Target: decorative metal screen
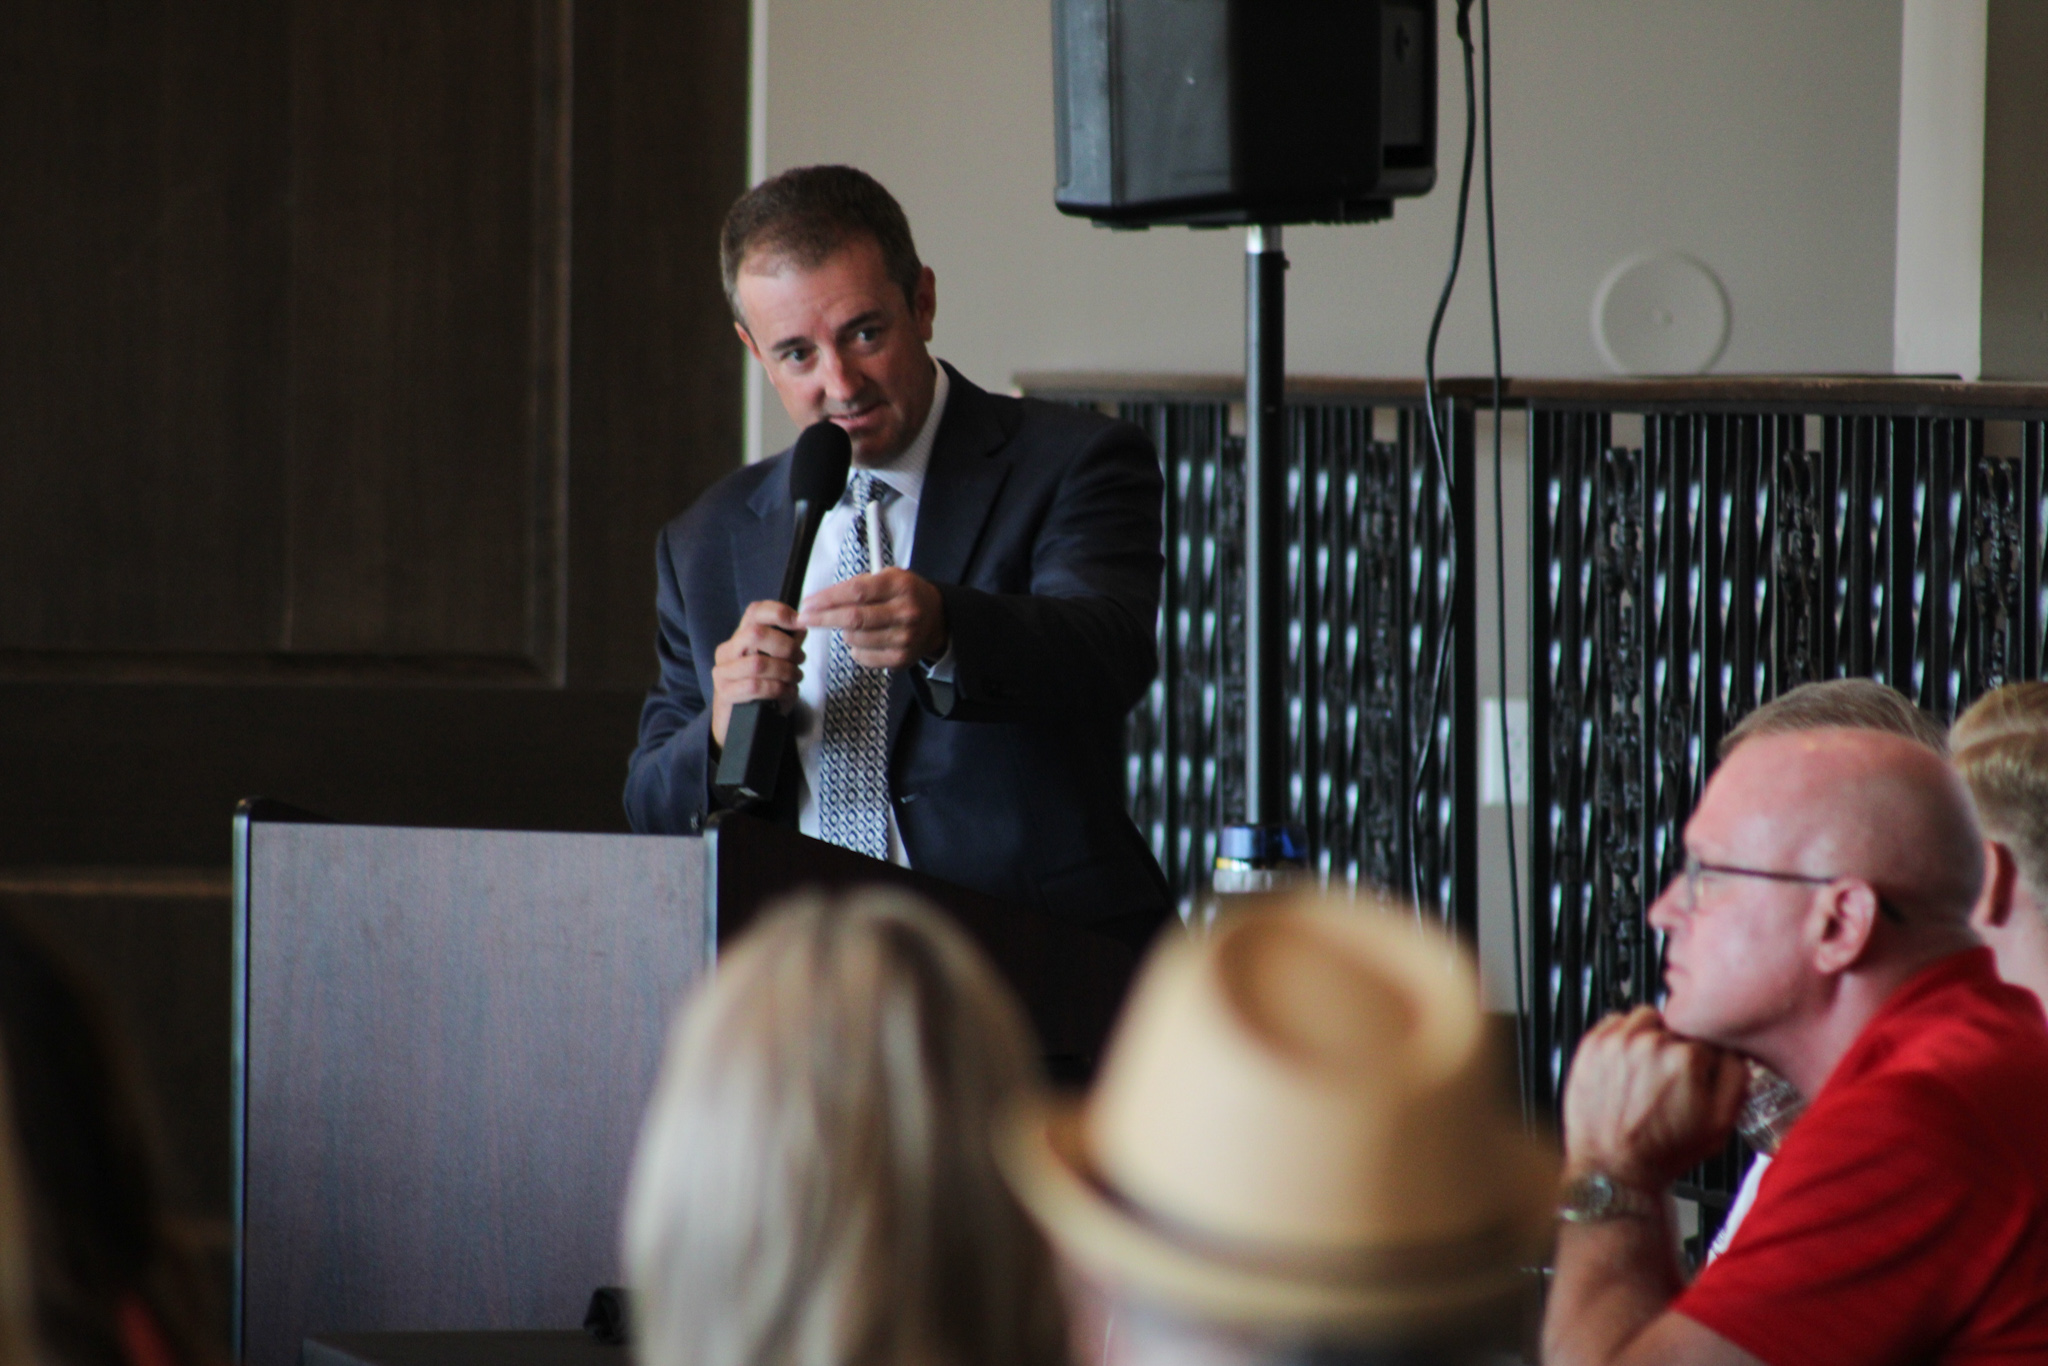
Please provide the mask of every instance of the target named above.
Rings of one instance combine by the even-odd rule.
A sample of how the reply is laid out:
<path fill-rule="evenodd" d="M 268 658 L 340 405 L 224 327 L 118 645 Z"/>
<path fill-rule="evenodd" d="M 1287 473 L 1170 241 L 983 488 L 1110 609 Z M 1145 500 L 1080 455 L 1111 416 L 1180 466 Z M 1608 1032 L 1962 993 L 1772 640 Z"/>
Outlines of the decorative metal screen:
<path fill-rule="evenodd" d="M 1895 686 L 1941 718 L 2005 680 L 2042 677 L 2048 392 L 2040 386 L 1706 380 L 1510 383 L 1510 401 L 1529 410 L 1532 578 L 1530 983 L 1526 1088 L 1537 1113 L 1553 1112 L 1572 1053 L 1589 1023 L 1661 994 L 1661 950 L 1644 911 L 1682 859 L 1679 836 L 1727 729 L 1758 704 L 1804 681 L 1862 674 Z M 1476 926 L 1476 777 L 1471 434 L 1484 384 L 1446 384 L 1451 480 L 1435 470 L 1414 385 L 1329 380 L 1290 394 L 1290 719 L 1292 816 L 1306 827 L 1317 864 L 1331 879 L 1394 887 L 1469 932 Z M 1230 387 L 1222 380 L 1073 382 L 1033 391 L 1116 408 L 1153 435 L 1166 470 L 1167 571 L 1160 624 L 1161 675 L 1130 721 L 1129 802 L 1185 905 L 1204 887 L 1219 826 L 1242 811 L 1242 444 L 1228 435 Z M 1731 1189 L 1744 1155 L 1734 1146 L 1692 1183 L 1708 1202 Z"/>
<path fill-rule="evenodd" d="M 1529 1089 L 1538 1107 L 1554 1106 L 1579 1036 L 1602 1015 L 1661 995 L 1660 947 L 1644 912 L 1684 857 L 1679 837 L 1725 732 L 1754 706 L 1804 681 L 1864 674 L 1894 686 L 1940 718 L 2005 680 L 2042 676 L 2044 422 L 1986 422 L 1981 412 L 1655 410 L 1641 415 L 1641 443 L 1615 443 L 1613 414 L 1596 406 L 1531 403 L 1533 976 Z M 1706 1191 L 1729 1190 L 1738 1152 L 1699 1174 Z"/>
<path fill-rule="evenodd" d="M 1457 547 L 1471 545 L 1469 411 L 1450 415 L 1445 430 L 1451 490 L 1433 460 L 1419 405 L 1397 409 L 1395 440 L 1375 440 L 1372 407 L 1291 402 L 1288 410 L 1290 611 L 1288 675 L 1289 817 L 1306 828 L 1315 868 L 1332 881 L 1390 888 L 1471 934 L 1477 922 L 1475 884 L 1471 585 L 1457 570 Z M 1161 674 L 1129 722 L 1130 810 L 1150 840 L 1184 908 L 1193 910 L 1213 868 L 1218 826 L 1243 818 L 1242 441 L 1229 435 L 1225 402 L 1123 402 L 1119 413 L 1152 434 L 1166 475 L 1166 571 L 1159 626 Z"/>

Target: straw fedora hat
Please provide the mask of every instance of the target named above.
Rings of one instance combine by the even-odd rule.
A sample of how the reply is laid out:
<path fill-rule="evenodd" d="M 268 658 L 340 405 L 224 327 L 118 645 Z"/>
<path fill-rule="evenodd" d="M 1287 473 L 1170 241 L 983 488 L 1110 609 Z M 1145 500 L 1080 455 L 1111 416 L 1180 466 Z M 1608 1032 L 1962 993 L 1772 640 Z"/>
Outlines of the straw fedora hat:
<path fill-rule="evenodd" d="M 1135 1298 L 1225 1324 L 1373 1337 L 1458 1320 L 1526 1294 L 1524 1268 L 1541 1260 L 1553 1231 L 1558 1165 L 1549 1147 L 1525 1134 L 1510 1107 L 1484 1026 L 1474 975 L 1457 946 L 1389 907 L 1308 898 L 1230 919 L 1209 937 L 1173 936 L 1154 951 L 1134 988 L 1095 1087 L 1085 1101 L 1037 1103 L 1006 1126 L 998 1149 L 1013 1186 L 1065 1255 L 1088 1276 Z"/>

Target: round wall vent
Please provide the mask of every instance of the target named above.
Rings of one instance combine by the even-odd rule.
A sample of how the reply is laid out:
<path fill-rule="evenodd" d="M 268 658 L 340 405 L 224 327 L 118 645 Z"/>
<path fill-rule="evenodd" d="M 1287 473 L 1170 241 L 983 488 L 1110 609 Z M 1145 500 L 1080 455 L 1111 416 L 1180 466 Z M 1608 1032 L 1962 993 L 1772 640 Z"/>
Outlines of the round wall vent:
<path fill-rule="evenodd" d="M 1724 351 L 1730 332 L 1730 308 L 1725 291 L 1713 271 L 1697 260 L 1681 253 L 1653 252 L 1631 256 L 1612 269 L 1598 287 L 1592 306 L 1592 332 L 1597 347 L 1608 368 L 1619 374 L 1695 374 L 1709 372 Z"/>

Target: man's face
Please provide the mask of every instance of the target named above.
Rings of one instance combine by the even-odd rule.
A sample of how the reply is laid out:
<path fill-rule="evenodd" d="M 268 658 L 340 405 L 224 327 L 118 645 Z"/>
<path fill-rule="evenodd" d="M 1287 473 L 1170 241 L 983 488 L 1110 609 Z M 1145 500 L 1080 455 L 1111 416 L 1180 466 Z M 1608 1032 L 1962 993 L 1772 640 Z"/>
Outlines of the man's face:
<path fill-rule="evenodd" d="M 1649 922 L 1666 935 L 1666 1025 L 1683 1035 L 1748 1052 L 1777 1027 L 1792 1021 L 1817 980 L 1806 954 L 1806 920 L 1817 889 L 1809 885 L 1706 872 L 1701 875 L 1695 904 L 1688 910 L 1685 878 L 1677 876 L 1650 908 Z M 1732 756 L 1710 783 L 1685 832 L 1686 849 L 1704 863 L 1774 871 L 1803 872 L 1789 814 L 1773 810 L 1771 797 Z"/>
<path fill-rule="evenodd" d="M 791 420 L 801 429 L 828 417 L 849 434 L 856 462 L 873 466 L 891 460 L 914 440 L 930 410 L 936 377 L 926 345 L 932 336 L 935 307 L 934 276 L 927 267 L 911 300 L 885 270 L 880 246 L 869 237 L 854 240 L 808 271 L 784 259 L 750 253 L 737 276 L 736 293 L 746 324 L 739 334 L 766 372 Z"/>

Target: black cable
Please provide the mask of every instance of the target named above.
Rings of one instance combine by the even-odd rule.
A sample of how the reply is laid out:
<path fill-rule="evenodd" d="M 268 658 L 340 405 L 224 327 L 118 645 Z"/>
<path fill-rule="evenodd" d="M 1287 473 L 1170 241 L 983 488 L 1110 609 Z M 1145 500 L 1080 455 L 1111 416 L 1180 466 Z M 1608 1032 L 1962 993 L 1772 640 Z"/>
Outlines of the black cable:
<path fill-rule="evenodd" d="M 1440 477 L 1448 493 L 1452 484 L 1440 428 L 1435 397 L 1435 356 L 1441 329 L 1459 274 L 1465 237 L 1477 128 L 1475 105 L 1474 48 L 1469 14 L 1475 0 L 1457 0 L 1456 30 L 1462 45 L 1466 112 L 1465 137 L 1451 261 L 1432 320 L 1425 352 L 1425 411 Z"/>
<path fill-rule="evenodd" d="M 1475 0 L 1457 0 L 1456 30 L 1462 44 L 1466 112 L 1465 135 L 1452 256 L 1428 334 L 1425 355 L 1425 414 L 1434 457 L 1445 498 L 1455 506 L 1455 490 L 1440 428 L 1435 389 L 1435 357 L 1440 332 L 1459 274 L 1465 237 L 1477 131 L 1474 47 L 1469 13 Z M 1439 639 L 1429 693 L 1428 730 L 1417 761 L 1412 787 L 1420 789 L 1435 753 L 1437 730 L 1435 718 L 1441 704 L 1451 632 L 1447 632 Z M 1409 866 L 1410 894 L 1419 909 L 1421 904 L 1420 867 L 1410 839 Z M 1458 548 L 1454 530 L 1447 551 L 1456 574 Z M 1406 814 L 1411 823 L 1416 817 L 1412 804 Z"/>
<path fill-rule="evenodd" d="M 1490 0 L 1479 0 L 1483 131 L 1483 179 L 1491 320 L 1493 441 L 1492 464 L 1494 520 L 1499 717 L 1514 964 L 1517 1073 L 1525 1124 L 1529 1122 L 1529 1053 L 1527 992 L 1512 775 L 1513 765 L 1507 707 L 1508 694 L 1505 554 L 1502 415 L 1504 389 L 1494 199 L 1491 97 Z"/>
<path fill-rule="evenodd" d="M 1479 0 L 1483 80 L 1484 186 L 1491 345 L 1491 383 L 1498 700 L 1514 965 L 1517 1080 L 1525 1123 L 1529 1122 L 1530 1040 L 1527 1027 L 1529 1016 L 1508 714 L 1504 485 L 1502 428 L 1504 369 L 1499 300 L 1491 106 L 1490 0 Z M 1458 0 L 1456 30 L 1461 42 L 1466 100 L 1466 124 L 1452 257 L 1433 318 L 1425 351 L 1425 411 L 1435 463 L 1447 498 L 1455 494 L 1444 444 L 1436 395 L 1435 360 L 1439 336 L 1460 269 L 1465 238 L 1475 144 L 1483 120 L 1475 100 L 1474 47 L 1470 18 L 1473 0 Z M 1420 786 L 1433 756 L 1436 739 L 1434 719 L 1441 701 L 1449 634 L 1439 641 L 1430 692 L 1430 728 L 1418 762 L 1414 786 Z M 1410 856 L 1411 892 L 1420 903 L 1419 862 Z"/>

